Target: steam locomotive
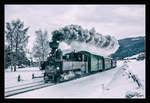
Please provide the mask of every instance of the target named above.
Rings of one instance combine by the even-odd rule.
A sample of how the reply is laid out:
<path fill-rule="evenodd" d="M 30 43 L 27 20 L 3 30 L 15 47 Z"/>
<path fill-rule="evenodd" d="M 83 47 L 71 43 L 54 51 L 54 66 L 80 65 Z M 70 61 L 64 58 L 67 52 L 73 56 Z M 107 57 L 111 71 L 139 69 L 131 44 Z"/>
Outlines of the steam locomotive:
<path fill-rule="evenodd" d="M 41 64 L 41 68 L 45 70 L 44 75 L 44 80 L 46 84 L 48 81 L 55 82 L 55 83 L 71 79 L 72 78 L 73 78 L 87 74 L 91 74 L 96 72 L 103 71 L 116 67 L 116 60 L 115 60 L 111 58 L 105 58 L 102 56 L 97 55 L 89 53 L 90 52 L 85 51 L 81 51 L 77 52 L 73 51 L 74 52 L 67 53 L 64 55 L 62 55 L 62 51 L 59 49 L 58 48 L 58 43 L 56 42 L 50 42 L 50 44 L 49 44 L 52 49 L 52 50 L 49 56 L 46 61 Z"/>

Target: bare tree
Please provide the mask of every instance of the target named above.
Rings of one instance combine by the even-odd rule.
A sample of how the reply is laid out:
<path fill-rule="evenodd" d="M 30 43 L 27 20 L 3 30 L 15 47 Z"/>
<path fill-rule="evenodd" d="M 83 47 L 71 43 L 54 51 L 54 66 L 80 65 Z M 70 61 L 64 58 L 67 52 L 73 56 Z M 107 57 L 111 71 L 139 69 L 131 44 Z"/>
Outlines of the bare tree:
<path fill-rule="evenodd" d="M 48 40 L 48 32 L 46 31 L 42 32 L 39 28 L 39 30 L 35 31 L 36 35 L 36 40 L 33 47 L 34 56 L 36 59 L 37 57 L 39 61 L 44 61 L 48 55 L 50 50 Z"/>
<path fill-rule="evenodd" d="M 15 52 L 15 59 L 11 54 L 10 58 L 11 56 L 11 66 L 14 65 L 14 71 L 16 71 L 16 65 L 18 65 L 18 60 L 17 56 L 19 51 L 23 50 L 23 48 L 25 48 L 28 42 L 28 40 L 29 36 L 27 36 L 27 32 L 29 28 L 28 27 L 24 29 L 24 23 L 22 22 L 18 19 L 19 20 L 14 21 L 14 20 L 9 23 L 8 21 L 6 24 L 6 31 L 5 29 L 6 35 L 6 41 L 10 47 L 10 51 L 13 52 Z"/>

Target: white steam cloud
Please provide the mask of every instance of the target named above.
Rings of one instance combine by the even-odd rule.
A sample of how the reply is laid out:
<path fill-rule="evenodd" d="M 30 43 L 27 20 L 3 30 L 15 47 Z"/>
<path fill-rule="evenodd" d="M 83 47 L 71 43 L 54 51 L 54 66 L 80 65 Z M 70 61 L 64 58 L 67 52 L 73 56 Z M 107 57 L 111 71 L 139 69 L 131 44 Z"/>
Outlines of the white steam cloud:
<path fill-rule="evenodd" d="M 58 41 L 60 42 L 59 47 L 64 53 L 72 51 L 87 51 L 91 53 L 103 56 L 107 56 L 115 52 L 119 47 L 118 41 L 113 37 L 109 35 L 104 36 L 104 35 L 97 33 L 96 32 L 94 28 L 90 29 L 91 30 L 84 29 L 80 26 L 76 25 L 67 25 L 69 26 L 65 26 L 65 27 L 58 30 L 56 30 L 52 32 L 53 36 L 53 38 L 52 36 L 53 41 Z"/>

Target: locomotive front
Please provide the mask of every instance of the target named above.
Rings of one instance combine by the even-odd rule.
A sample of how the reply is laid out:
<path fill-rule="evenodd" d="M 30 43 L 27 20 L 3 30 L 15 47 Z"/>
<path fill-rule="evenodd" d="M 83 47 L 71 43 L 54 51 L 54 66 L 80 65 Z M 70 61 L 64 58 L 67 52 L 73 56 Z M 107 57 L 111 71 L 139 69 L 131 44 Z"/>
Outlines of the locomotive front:
<path fill-rule="evenodd" d="M 49 57 L 48 57 L 46 62 L 45 63 L 44 69 L 45 69 L 44 77 L 44 81 L 47 83 L 48 81 L 55 82 L 59 82 L 62 71 L 62 64 L 61 66 L 62 62 L 62 51 L 59 49 L 58 48 L 59 44 L 57 43 L 59 42 L 53 41 L 49 43 L 50 48 L 52 49 L 49 55 Z"/>

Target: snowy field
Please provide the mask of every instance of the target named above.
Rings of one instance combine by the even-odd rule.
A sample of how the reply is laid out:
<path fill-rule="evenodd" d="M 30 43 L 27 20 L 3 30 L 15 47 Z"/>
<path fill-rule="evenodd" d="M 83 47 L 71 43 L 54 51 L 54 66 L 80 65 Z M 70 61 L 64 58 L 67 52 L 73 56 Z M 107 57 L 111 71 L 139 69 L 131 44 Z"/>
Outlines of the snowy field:
<path fill-rule="evenodd" d="M 39 70 L 39 67 L 28 67 L 24 68 L 17 69 L 17 71 L 15 72 L 11 72 L 11 70 L 9 69 L 5 70 L 5 75 L 4 73 L 5 77 L 5 88 L 11 87 L 14 86 L 22 85 L 23 84 L 32 82 L 36 81 L 43 80 L 42 78 L 38 78 L 32 79 L 32 74 L 36 75 L 34 76 L 39 76 L 44 75 L 41 73 L 43 72 Z M 19 74 L 21 78 L 21 80 L 22 81 L 18 82 L 18 78 Z"/>
<path fill-rule="evenodd" d="M 63 83 L 48 87 L 32 91 L 13 96 L 7 98 L 123 98 L 130 97 L 130 96 L 134 98 L 145 98 L 145 60 L 141 61 L 131 60 L 126 62 L 122 61 L 118 61 L 117 63 L 117 67 L 113 69 L 106 71 L 94 74 L 87 77 L 85 77 L 71 81 Z M 31 81 L 31 75 L 33 72 L 34 70 L 32 70 L 32 72 L 23 72 L 19 71 L 13 74 L 9 72 L 6 72 L 5 75 L 5 84 L 6 86 L 12 83 L 10 81 L 8 78 L 16 78 L 16 77 L 20 72 L 23 76 L 23 74 L 25 75 L 21 78 L 26 78 L 26 81 Z M 134 81 L 129 75 L 130 72 L 133 76 L 135 73 L 135 77 L 139 80 L 138 81 L 141 85 L 141 87 L 138 87 L 137 82 L 134 82 Z M 39 74 L 41 73 L 41 72 L 37 70 L 36 72 Z M 16 80 L 13 82 L 16 83 Z M 41 79 L 43 78 L 39 78 L 37 79 Z M 34 68 L 35 70 L 36 70 L 36 68 Z"/>

